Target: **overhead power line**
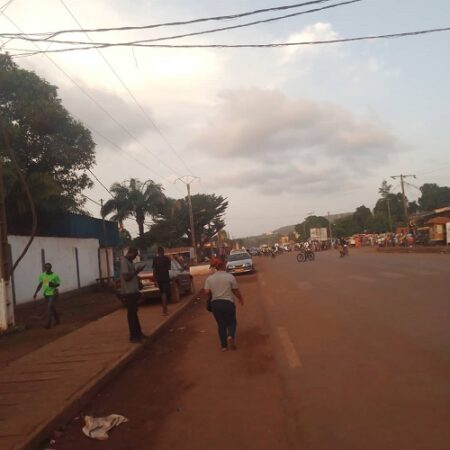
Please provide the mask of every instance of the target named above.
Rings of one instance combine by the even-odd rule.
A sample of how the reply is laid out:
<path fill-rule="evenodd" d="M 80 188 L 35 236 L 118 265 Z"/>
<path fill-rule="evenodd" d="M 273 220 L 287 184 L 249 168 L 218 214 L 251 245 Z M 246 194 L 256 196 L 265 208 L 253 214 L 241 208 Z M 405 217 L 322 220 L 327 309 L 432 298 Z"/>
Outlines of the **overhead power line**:
<path fill-rule="evenodd" d="M 99 102 L 87 91 L 72 77 L 63 69 L 52 59 L 47 55 L 45 51 L 40 50 L 36 43 L 33 43 L 39 50 L 40 53 L 44 53 L 47 58 L 51 61 L 54 66 L 58 68 L 72 83 L 76 85 L 81 92 L 86 96 L 100 109 L 127 135 L 144 149 L 148 151 L 160 164 L 166 167 L 169 171 L 174 173 L 178 177 L 179 173 L 167 164 L 160 158 L 156 155 L 137 138 L 131 133 L 131 131 L 120 122 Z M 21 30 L 10 17 L 3 12 L 1 12 L 10 23 L 14 25 L 17 29 Z"/>
<path fill-rule="evenodd" d="M 60 71 L 85 95 L 120 127 L 122 128 L 122 125 L 94 98 L 75 80 L 60 66 L 52 59 L 49 55 L 45 54 L 46 58 Z M 126 151 L 116 144 L 110 139 L 100 132 L 89 125 L 88 129 L 89 128 L 108 142 L 113 146 L 123 152 L 129 157 L 136 161 L 140 166 L 144 167 L 156 175 L 157 178 L 163 180 L 161 176 L 155 172 L 152 168 L 145 163 L 134 157 L 131 153 Z M 18 25 L 3 11 L 0 12 L 14 27 L 20 31 L 22 31 Z M 40 48 L 37 43 L 33 43 L 34 46 L 40 50 Z M 177 188 L 177 190 L 181 195 L 181 193 Z"/>
<path fill-rule="evenodd" d="M 174 147 L 168 140 L 162 131 L 157 125 L 140 103 L 130 89 L 117 72 L 108 60 L 98 48 L 97 51 L 98 53 L 103 60 L 116 78 L 121 84 L 147 120 L 148 120 L 152 127 L 155 129 L 166 144 L 172 151 L 182 163 L 189 172 L 190 170 L 185 161 L 181 157 Z M 81 31 L 83 28 L 81 24 L 63 0 L 59 0 L 62 5 L 66 10 L 75 22 L 80 28 Z M 84 32 L 89 40 L 92 41 L 88 33 Z"/>
<path fill-rule="evenodd" d="M 347 0 L 347 1 L 308 10 L 270 18 L 229 26 L 175 35 L 148 39 L 144 39 L 119 43 L 91 42 L 91 44 L 97 48 L 105 48 L 111 46 L 125 46 L 170 40 L 196 36 L 220 32 L 234 29 L 243 28 L 260 24 L 273 22 L 302 15 L 321 11 L 342 6 L 360 2 L 364 0 Z M 46 38 L 23 36 L 16 36 L 14 39 L 36 42 L 50 42 L 58 44 L 83 45 L 89 44 L 90 43 L 85 41 L 65 40 L 58 40 Z"/>
<path fill-rule="evenodd" d="M 187 25 L 210 21 L 214 21 L 231 20 L 244 17 L 268 12 L 292 9 L 332 1 L 330 0 L 316 0 L 290 5 L 285 5 L 269 8 L 254 10 L 246 12 L 234 14 L 201 18 L 184 21 L 178 21 L 138 26 L 130 26 L 104 28 L 82 29 L 83 32 L 96 33 L 102 32 L 142 30 L 174 26 Z M 60 30 L 55 32 L 23 33 L 24 35 L 47 36 L 47 40 L 62 34 L 79 32 L 79 30 L 73 29 L 69 29 L 67 30 Z"/>
<path fill-rule="evenodd" d="M 92 170 L 88 168 L 87 170 L 102 187 L 112 196 L 110 197 L 114 197 L 114 196 L 111 191 L 107 188 L 93 172 Z"/>
<path fill-rule="evenodd" d="M 332 44 L 385 39 L 389 39 L 423 35 L 450 31 L 450 27 L 439 28 L 406 32 L 345 38 L 327 40 L 309 41 L 261 44 L 172 44 L 127 44 L 128 46 L 154 48 L 187 49 L 222 48 L 276 48 L 289 47 Z M 87 46 L 85 47 L 75 47 L 71 48 L 50 50 L 46 53 L 58 53 L 72 51 L 77 51 L 90 50 L 98 47 L 94 46 Z M 45 52 L 41 51 L 39 52 L 31 52 L 12 55 L 14 57 L 25 57 L 37 55 Z M 105 48 L 115 46 L 126 45 L 124 44 L 108 44 L 97 48 Z"/>

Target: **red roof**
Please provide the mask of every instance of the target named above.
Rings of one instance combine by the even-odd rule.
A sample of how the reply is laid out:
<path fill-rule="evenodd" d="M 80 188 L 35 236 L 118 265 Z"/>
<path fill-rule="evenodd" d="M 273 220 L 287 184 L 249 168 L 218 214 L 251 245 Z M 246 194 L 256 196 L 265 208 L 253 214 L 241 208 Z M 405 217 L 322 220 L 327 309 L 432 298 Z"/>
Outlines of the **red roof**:
<path fill-rule="evenodd" d="M 450 217 L 445 217 L 439 216 L 434 218 L 433 218 L 426 222 L 426 224 L 445 224 L 448 222 L 450 222 Z"/>

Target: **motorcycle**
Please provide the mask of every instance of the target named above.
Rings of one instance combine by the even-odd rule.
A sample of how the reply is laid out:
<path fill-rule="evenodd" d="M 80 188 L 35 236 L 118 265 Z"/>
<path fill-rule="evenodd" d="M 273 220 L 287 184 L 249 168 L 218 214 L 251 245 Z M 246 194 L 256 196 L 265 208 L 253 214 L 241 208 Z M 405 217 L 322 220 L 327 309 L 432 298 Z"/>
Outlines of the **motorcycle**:
<path fill-rule="evenodd" d="M 349 255 L 348 246 L 347 244 L 346 244 L 342 246 L 340 250 L 340 257 L 344 257 Z"/>
<path fill-rule="evenodd" d="M 309 249 L 306 249 L 298 254 L 297 257 L 297 261 L 299 262 L 312 261 L 315 259 L 315 255 L 313 251 Z"/>

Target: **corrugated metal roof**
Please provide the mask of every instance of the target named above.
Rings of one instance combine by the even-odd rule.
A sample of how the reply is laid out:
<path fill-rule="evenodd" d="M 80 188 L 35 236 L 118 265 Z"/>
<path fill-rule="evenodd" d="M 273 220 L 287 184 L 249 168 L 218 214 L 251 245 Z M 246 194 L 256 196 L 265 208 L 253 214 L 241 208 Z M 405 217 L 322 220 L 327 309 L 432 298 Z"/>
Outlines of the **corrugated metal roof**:
<path fill-rule="evenodd" d="M 427 221 L 426 224 L 434 224 L 432 225 L 439 224 L 445 224 L 448 222 L 450 222 L 450 217 L 446 217 L 438 216 L 439 217 L 435 217 Z"/>

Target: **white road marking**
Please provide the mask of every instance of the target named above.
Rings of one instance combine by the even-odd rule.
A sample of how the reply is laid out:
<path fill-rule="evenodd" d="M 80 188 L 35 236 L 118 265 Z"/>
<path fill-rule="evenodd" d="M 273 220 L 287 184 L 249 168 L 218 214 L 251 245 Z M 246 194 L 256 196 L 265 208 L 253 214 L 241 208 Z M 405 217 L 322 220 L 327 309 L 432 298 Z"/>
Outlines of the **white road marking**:
<path fill-rule="evenodd" d="M 284 327 L 280 326 L 277 328 L 278 332 L 288 363 L 291 368 L 301 368 L 302 364 L 299 357 L 297 352 L 290 338 L 288 331 Z"/>
<path fill-rule="evenodd" d="M 381 272 L 378 274 L 386 278 L 396 279 L 405 278 L 405 275 L 397 272 Z"/>
<path fill-rule="evenodd" d="M 347 277 L 349 278 L 358 281 L 370 282 L 374 282 L 377 281 L 373 278 L 360 275 L 352 274 Z"/>

